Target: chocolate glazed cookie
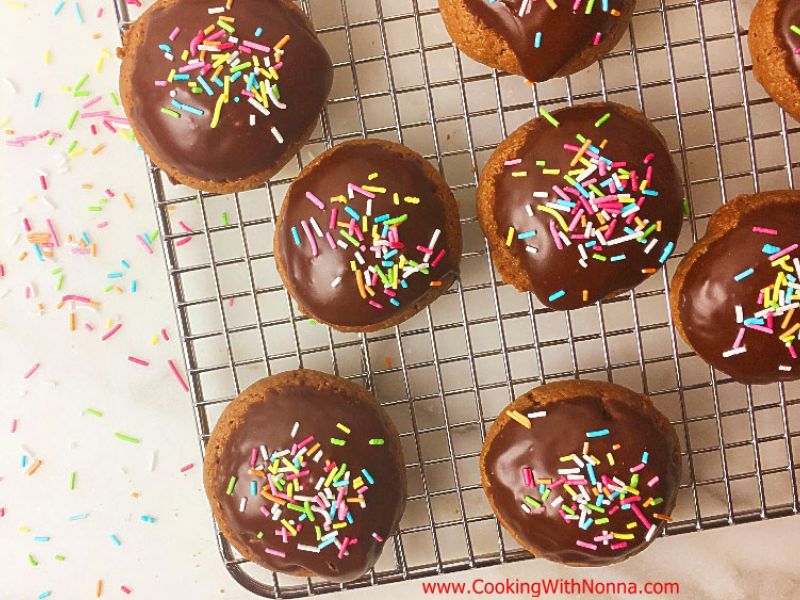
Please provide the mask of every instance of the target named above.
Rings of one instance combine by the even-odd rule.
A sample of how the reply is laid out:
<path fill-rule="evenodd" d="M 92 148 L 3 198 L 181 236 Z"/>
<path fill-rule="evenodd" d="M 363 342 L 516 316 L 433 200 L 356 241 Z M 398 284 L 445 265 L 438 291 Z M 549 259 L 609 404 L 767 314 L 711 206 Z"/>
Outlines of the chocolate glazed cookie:
<path fill-rule="evenodd" d="M 319 576 L 336 582 L 356 579 L 374 565 L 388 536 L 396 530 L 405 505 L 406 481 L 400 441 L 394 425 L 368 390 L 338 377 L 310 370 L 298 370 L 268 377 L 249 387 L 223 411 L 209 440 L 204 463 L 204 484 L 215 518 L 224 536 L 245 558 L 271 570 L 298 576 Z"/>
<path fill-rule="evenodd" d="M 460 50 L 478 62 L 500 70 L 524 76 L 532 82 L 542 82 L 552 78 L 572 74 L 590 66 L 617 44 L 629 25 L 635 2 L 631 0 L 610 0 L 604 3 L 585 0 L 535 0 L 439 0 L 439 6 L 446 28 Z"/>
<path fill-rule="evenodd" d="M 118 51 L 121 60 L 120 89 L 123 106 L 138 140 L 149 156 L 172 180 L 198 189 L 223 193 L 246 190 L 262 184 L 283 167 L 312 133 L 330 91 L 333 77 L 331 60 L 302 12 L 290 0 L 236 0 L 228 10 L 226 3 L 215 0 L 159 0 L 141 15 L 124 36 L 123 48 Z"/>
<path fill-rule="evenodd" d="M 614 103 L 590 103 L 548 113 L 521 126 L 500 144 L 481 174 L 477 201 L 478 217 L 491 249 L 495 266 L 505 282 L 522 291 L 533 291 L 543 304 L 561 310 L 578 308 L 634 288 L 662 266 L 674 249 L 682 224 L 683 185 L 662 136 L 639 111 Z"/>
<path fill-rule="evenodd" d="M 800 120 L 800 3 L 793 0 L 760 0 L 752 11 L 748 40 L 753 62 L 753 72 L 756 79 L 774 100 L 796 120 Z"/>
<path fill-rule="evenodd" d="M 655 409 L 649 399 L 626 388 L 605 382 L 567 381 L 538 387 L 517 398 L 495 421 L 483 446 L 480 461 L 483 488 L 498 519 L 520 545 L 536 556 L 573 566 L 601 566 L 621 561 L 643 550 L 660 534 L 674 507 L 680 481 L 680 449 L 677 436 L 668 419 Z"/>
<path fill-rule="evenodd" d="M 427 161 L 404 146 L 379 139 L 341 143 L 320 156 L 303 170 L 287 191 L 276 228 L 274 248 L 278 270 L 289 292 L 304 313 L 341 331 L 373 331 L 396 325 L 412 316 L 442 294 L 456 280 L 461 254 L 461 236 L 457 203 L 445 181 Z"/>
<path fill-rule="evenodd" d="M 761 384 L 800 379 L 798 332 L 800 328 L 800 264 L 800 192 L 788 190 L 740 196 L 717 210 L 711 218 L 706 233 L 682 260 L 672 280 L 670 302 L 677 329 L 690 346 L 709 364 L 742 383 Z"/>

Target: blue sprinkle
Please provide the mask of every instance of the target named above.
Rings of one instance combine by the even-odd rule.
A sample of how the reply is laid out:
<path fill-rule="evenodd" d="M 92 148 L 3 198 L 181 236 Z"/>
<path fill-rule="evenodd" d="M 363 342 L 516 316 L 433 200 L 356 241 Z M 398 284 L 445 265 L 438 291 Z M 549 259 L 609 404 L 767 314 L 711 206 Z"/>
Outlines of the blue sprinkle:
<path fill-rule="evenodd" d="M 187 104 L 178 101 L 174 99 L 172 101 L 172 105 L 179 109 L 184 110 L 193 114 L 200 116 L 204 115 L 205 113 L 203 110 Z"/>
<path fill-rule="evenodd" d="M 590 431 L 586 433 L 586 437 L 591 438 L 602 437 L 610 434 L 610 430 L 608 429 L 603 429 L 601 430 Z"/>
<path fill-rule="evenodd" d="M 41 100 L 42 92 L 37 92 L 34 98 L 34 100 L 33 104 L 34 108 L 38 108 L 39 105 Z"/>
<path fill-rule="evenodd" d="M 46 542 L 50 541 L 50 537 L 46 536 L 35 536 L 33 539 L 34 542 Z"/>
<path fill-rule="evenodd" d="M 206 81 L 204 80 L 202 76 L 198 75 L 196 79 L 197 79 L 197 81 L 203 88 L 207 94 L 207 95 L 211 96 L 215 95 L 213 91 Z"/>
<path fill-rule="evenodd" d="M 177 74 L 173 76 L 173 80 L 188 80 L 190 79 L 190 75 L 185 73 L 183 74 Z"/>
<path fill-rule="evenodd" d="M 529 230 L 531 231 L 527 231 L 518 233 L 518 239 L 526 239 L 537 236 L 536 235 L 536 231 L 534 230 Z"/>
<path fill-rule="evenodd" d="M 71 521 L 84 520 L 88 518 L 88 513 L 83 513 L 85 514 L 81 514 L 70 516 L 69 519 Z"/>
<path fill-rule="evenodd" d="M 172 53 L 172 49 L 170 45 L 168 44 L 163 43 L 158 45 L 159 49 L 160 49 L 165 52 Z"/>
<path fill-rule="evenodd" d="M 329 538 L 320 543 L 318 547 L 319 549 L 323 549 L 329 545 L 334 543 L 335 538 L 337 537 L 333 536 Z"/>
<path fill-rule="evenodd" d="M 400 306 L 400 302 L 395 298 L 391 298 L 390 301 L 391 304 L 397 307 L 399 307 Z"/>
<path fill-rule="evenodd" d="M 554 293 L 549 296 L 549 301 L 554 301 L 566 295 L 566 291 L 562 289 Z"/>
<path fill-rule="evenodd" d="M 145 515 L 143 515 L 139 518 L 144 522 L 150 523 L 154 523 L 156 522 L 156 518 L 151 516 Z"/>
<path fill-rule="evenodd" d="M 597 241 L 596 240 L 592 240 L 587 242 L 583 245 L 587 248 L 590 248 L 594 247 L 597 243 Z"/>
<path fill-rule="evenodd" d="M 366 469 L 362 469 L 362 471 L 361 471 L 365 478 L 368 482 L 371 485 L 375 483 L 373 478 Z"/>
<path fill-rule="evenodd" d="M 259 37 L 261 36 L 263 32 L 263 28 L 262 27 L 258 27 L 255 31 L 254 33 L 255 37 Z"/>
<path fill-rule="evenodd" d="M 358 212 L 353 209 L 353 208 L 349 206 L 345 206 L 344 209 L 351 217 L 358 221 L 360 221 L 361 218 Z"/>
<path fill-rule="evenodd" d="M 237 71 L 231 78 L 230 80 L 231 82 L 232 83 L 236 81 L 241 77 L 243 76 L 242 73 L 242 71 Z"/>
<path fill-rule="evenodd" d="M 542 31 L 538 31 L 535 36 L 534 41 L 534 47 L 536 48 L 540 48 L 541 46 Z"/>
<path fill-rule="evenodd" d="M 107 278 L 110 279 L 120 278 L 124 276 L 123 275 L 121 272 L 115 272 L 107 274 Z"/>
<path fill-rule="evenodd" d="M 252 496 L 256 496 L 258 492 L 257 491 L 257 483 L 255 480 L 251 481 L 250 492 Z"/>
<path fill-rule="evenodd" d="M 665 247 L 659 260 L 662 265 L 665 262 L 672 252 L 674 247 L 674 242 L 669 242 Z"/>
<path fill-rule="evenodd" d="M 128 261 L 123 259 L 121 262 L 122 266 L 127 269 L 131 268 L 130 267 L 130 265 Z"/>
<path fill-rule="evenodd" d="M 75 7 L 76 18 L 78 19 L 79 23 L 83 24 L 84 22 L 84 18 L 81 11 L 79 4 L 76 2 Z"/>
<path fill-rule="evenodd" d="M 644 450 L 642 457 L 641 462 L 645 464 L 647 464 L 649 460 L 649 452 L 645 451 Z"/>
<path fill-rule="evenodd" d="M 354 520 L 350 512 L 348 511 L 346 515 L 346 519 L 348 523 L 352 525 L 354 521 Z"/>
<path fill-rule="evenodd" d="M 27 456 L 23 455 L 21 457 L 21 467 L 24 468 L 26 467 L 27 463 Z"/>
<path fill-rule="evenodd" d="M 616 255 L 611 257 L 609 261 L 614 262 L 624 260 L 626 259 L 626 255 L 624 254 L 620 254 L 622 255 Z"/>
<path fill-rule="evenodd" d="M 121 546 L 121 542 L 117 536 L 113 534 L 110 536 L 115 545 L 120 546 Z"/>
<path fill-rule="evenodd" d="M 296 227 L 294 225 L 291 229 L 291 230 L 296 246 L 300 246 L 301 245 L 301 241 Z"/>
<path fill-rule="evenodd" d="M 220 80 L 218 76 L 213 76 L 211 80 L 214 83 L 219 87 L 224 88 L 224 81 Z"/>
<path fill-rule="evenodd" d="M 49 597 L 51 595 L 51 591 L 47 591 L 38 595 L 38 599 L 41 600 L 42 600 Z"/>
<path fill-rule="evenodd" d="M 375 218 L 374 221 L 376 223 L 380 223 L 389 219 L 390 219 L 390 215 L 388 214 L 384 214 Z"/>
<path fill-rule="evenodd" d="M 132 280 L 131 285 L 131 291 L 132 293 L 136 293 L 138 288 L 138 285 L 137 280 Z"/>
<path fill-rule="evenodd" d="M 593 519 L 589 518 L 587 518 L 581 526 L 582 530 L 587 530 L 591 525 L 594 521 Z"/>
<path fill-rule="evenodd" d="M 659 194 L 658 192 L 654 190 L 647 189 L 641 192 L 641 193 L 645 195 L 652 196 L 658 196 Z"/>
<path fill-rule="evenodd" d="M 782 249 L 779 247 L 768 243 L 763 246 L 762 251 L 765 254 L 774 254 L 780 251 Z"/>
<path fill-rule="evenodd" d="M 751 267 L 740 273 L 733 278 L 738 282 L 748 277 L 754 273 L 754 269 Z"/>
<path fill-rule="evenodd" d="M 53 15 L 58 15 L 63 8 L 65 4 L 65 0 L 60 0 L 54 9 Z"/>

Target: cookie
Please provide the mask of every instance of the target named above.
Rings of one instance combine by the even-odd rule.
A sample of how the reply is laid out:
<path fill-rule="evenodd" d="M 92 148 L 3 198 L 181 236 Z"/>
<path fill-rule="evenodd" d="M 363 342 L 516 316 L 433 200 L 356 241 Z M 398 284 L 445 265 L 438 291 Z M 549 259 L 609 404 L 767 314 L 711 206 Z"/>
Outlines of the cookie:
<path fill-rule="evenodd" d="M 349 581 L 359 577 L 374 565 L 388 536 L 396 530 L 404 508 L 406 489 L 404 463 L 397 430 L 373 396 L 364 388 L 338 377 L 310 370 L 296 370 L 262 379 L 242 392 L 222 413 L 207 444 L 204 467 L 205 489 L 216 520 L 224 536 L 246 559 L 271 570 L 298 576 L 317 576 L 336 581 Z"/>
<path fill-rule="evenodd" d="M 478 218 L 492 253 L 494 263 L 503 280 L 517 289 L 534 293 L 544 305 L 561 310 L 578 308 L 634 288 L 660 268 L 673 251 L 682 226 L 683 185 L 663 137 L 640 112 L 614 103 L 590 103 L 548 112 L 520 127 L 501 143 L 481 173 L 477 196 Z"/>
<path fill-rule="evenodd" d="M 643 550 L 661 533 L 675 505 L 681 474 L 680 449 L 677 436 L 668 419 L 655 408 L 647 397 L 620 386 L 604 382 L 586 381 L 566 381 L 540 386 L 517 398 L 496 420 L 487 436 L 480 457 L 482 484 L 492 509 L 500 522 L 519 544 L 536 556 L 574 566 L 602 566 L 621 561 Z"/>
<path fill-rule="evenodd" d="M 786 190 L 739 196 L 713 213 L 705 234 L 682 260 L 672 280 L 670 298 L 673 319 L 682 337 L 704 361 L 742 383 L 761 384 L 800 379 L 799 345 L 797 338 L 800 325 L 800 280 L 800 233 L 800 192 Z"/>
<path fill-rule="evenodd" d="M 290 187 L 283 202 L 274 240 L 276 263 L 284 283 L 302 312 L 340 331 L 373 331 L 396 325 L 414 315 L 448 289 L 458 275 L 462 244 L 457 204 L 447 184 L 433 167 L 418 154 L 401 145 L 381 140 L 362 140 L 341 144 L 324 153 L 304 169 Z"/>
<path fill-rule="evenodd" d="M 555 77 L 570 75 L 586 68 L 613 49 L 622 37 L 630 22 L 635 4 L 634 0 L 610 0 L 606 2 L 551 0 L 439 0 L 439 8 L 447 30 L 459 49 L 472 59 L 496 69 L 524 76 L 531 82 L 542 82 Z"/>
<path fill-rule="evenodd" d="M 303 13 L 290 0 L 239 0 L 228 4 L 214 0 L 159 0 L 143 13 L 125 34 L 121 50 L 120 93 L 124 109 L 139 143 L 152 160 L 173 180 L 197 189 L 222 193 L 244 191 L 262 184 L 280 170 L 312 134 L 331 88 L 333 75 L 331 60 Z"/>
<path fill-rule="evenodd" d="M 753 65 L 753 72 L 756 79 L 779 106 L 796 120 L 800 120 L 800 3 L 788 0 L 759 0 L 751 15 L 748 39 Z"/>

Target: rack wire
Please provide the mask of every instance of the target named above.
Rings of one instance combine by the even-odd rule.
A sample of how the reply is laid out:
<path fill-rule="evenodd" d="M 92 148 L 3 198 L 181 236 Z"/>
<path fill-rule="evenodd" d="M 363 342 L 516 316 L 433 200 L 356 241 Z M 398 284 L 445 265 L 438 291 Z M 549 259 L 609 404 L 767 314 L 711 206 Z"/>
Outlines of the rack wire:
<path fill-rule="evenodd" d="M 375 392 L 401 431 L 409 484 L 407 511 L 374 570 L 348 585 L 278 575 L 244 561 L 217 531 L 220 555 L 232 576 L 245 588 L 264 597 L 290 598 L 417 578 L 530 558 L 497 524 L 480 488 L 477 460 L 487 427 L 509 400 L 537 384 L 568 378 L 611 380 L 648 394 L 674 424 L 681 440 L 684 478 L 667 536 L 799 513 L 800 384 L 743 387 L 705 365 L 676 334 L 668 302 L 669 279 L 681 257 L 704 230 L 711 212 L 736 194 L 795 186 L 800 128 L 773 104 L 753 78 L 745 39 L 753 0 L 640 0 L 628 35 L 608 57 L 581 74 L 531 87 L 520 78 L 494 72 L 467 59 L 456 50 L 443 27 L 434 0 L 300 0 L 335 62 L 335 85 L 316 134 L 291 164 L 260 190 L 227 196 L 193 192 L 171 184 L 151 163 L 147 165 L 188 374 L 201 450 L 221 409 L 247 385 L 268 374 L 302 366 L 332 372 L 364 384 Z M 574 102 L 612 100 L 641 108 L 666 137 L 686 182 L 689 213 L 675 253 L 663 271 L 629 293 L 577 311 L 555 312 L 499 282 L 475 217 L 474 198 L 479 170 L 500 140 L 543 107 L 551 110 Z M 272 250 L 274 223 L 285 189 L 302 166 L 332 144 L 364 136 L 399 141 L 424 154 L 446 177 L 461 202 L 465 247 L 460 281 L 433 305 L 399 327 L 369 335 L 340 334 L 300 316 L 276 274 Z M 114 0 L 121 30 L 132 21 L 127 0 Z M 186 232 L 178 220 L 197 224 Z"/>

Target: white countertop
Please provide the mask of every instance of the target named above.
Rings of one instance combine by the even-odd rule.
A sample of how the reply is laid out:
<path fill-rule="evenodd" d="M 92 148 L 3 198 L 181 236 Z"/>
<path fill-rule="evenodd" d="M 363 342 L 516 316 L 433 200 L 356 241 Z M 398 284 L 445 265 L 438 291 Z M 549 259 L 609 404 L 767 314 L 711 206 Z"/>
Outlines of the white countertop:
<path fill-rule="evenodd" d="M 51 599 L 91 598 L 98 578 L 104 580 L 104 597 L 127 597 L 119 587 L 128 586 L 132 598 L 250 598 L 224 571 L 213 540 L 209 510 L 202 490 L 200 462 L 190 401 L 166 365 L 171 358 L 184 370 L 160 247 L 150 256 L 134 236 L 156 228 L 141 155 L 129 140 L 104 130 L 95 137 L 82 122 L 51 148 L 44 139 L 21 148 L 0 146 L 0 261 L 7 273 L 0 280 L 0 488 L 0 588 L 0 600 L 32 599 L 51 590 Z M 117 61 L 108 55 L 118 43 L 111 4 L 97 0 L 80 1 L 84 24 L 80 24 L 72 0 L 54 17 L 55 1 L 27 0 L 0 4 L 0 31 L 4 40 L 0 58 L 0 82 L 0 124 L 18 135 L 36 134 L 45 129 L 63 130 L 79 102 L 103 93 L 102 110 L 115 109 L 107 94 L 115 89 Z M 569 569 L 539 560 L 438 578 L 447 581 L 593 577 L 596 581 L 678 581 L 684 598 L 792 598 L 800 587 L 800 521 L 797 517 L 662 539 L 649 550 L 619 566 L 599 570 Z M 22 237 L 24 217 L 29 219 L 34 231 L 43 231 L 51 218 L 61 238 L 84 231 L 97 246 L 96 259 L 58 249 L 58 263 L 40 262 Z M 78 311 L 77 331 L 70 332 L 68 309 L 56 307 L 61 294 L 87 295 L 102 302 L 98 312 Z M 77 83 L 84 73 L 92 73 L 85 86 L 93 95 L 78 100 L 60 88 Z M 388 587 L 396 597 L 422 597 L 419 581 Z M 74 138 L 87 150 L 61 167 L 65 149 Z M 124 323 L 118 333 L 103 343 L 99 336 L 109 318 Z M 19 466 L 21 454 L 43 461 L 32 476 Z M 369 588 L 336 596 L 374 598 Z M 110 198 L 101 213 L 86 210 L 103 197 Z M 110 282 L 126 286 L 124 293 L 103 292 Z M 55 267 L 63 267 L 63 288 L 57 291 Z M 114 437 L 117 432 L 141 439 L 138 444 Z M 147 368 L 128 361 L 128 355 L 151 362 Z M 151 344 L 164 327 L 172 338 Z M 96 157 L 89 154 L 100 142 L 107 145 Z M 134 295 L 127 286 L 134 277 L 139 287 Z M 27 380 L 23 377 L 37 362 L 41 366 Z M 40 169 L 45 174 L 48 190 L 41 190 Z M 28 285 L 36 289 L 32 300 L 24 296 Z M 125 271 L 121 279 L 108 279 L 108 273 Z M 132 209 L 123 201 L 123 192 L 133 199 Z M 50 65 L 44 65 L 45 49 L 51 50 Z M 42 92 L 38 109 L 32 106 L 38 91 Z M 192 462 L 196 466 L 182 474 L 179 469 Z M 95 72 L 99 57 L 105 57 L 99 74 Z M 155 517 L 155 522 L 143 522 L 142 515 Z"/>

